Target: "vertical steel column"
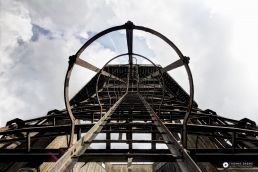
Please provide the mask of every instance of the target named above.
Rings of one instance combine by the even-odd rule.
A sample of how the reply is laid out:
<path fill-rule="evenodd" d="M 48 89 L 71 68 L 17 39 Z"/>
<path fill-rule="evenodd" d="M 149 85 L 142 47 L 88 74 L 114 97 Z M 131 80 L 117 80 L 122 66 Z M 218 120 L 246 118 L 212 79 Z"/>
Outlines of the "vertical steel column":
<path fill-rule="evenodd" d="M 152 128 L 151 132 L 152 130 L 151 138 L 152 140 L 156 140 L 156 134 L 154 128 L 153 130 L 153 126 Z M 154 150 L 156 149 L 156 144 L 157 143 L 153 142 L 151 144 L 151 149 Z"/>
<path fill-rule="evenodd" d="M 106 140 L 110 140 L 111 138 L 111 126 L 107 126 L 109 131 L 106 133 Z M 108 151 L 111 147 L 111 146 L 110 142 L 106 142 L 106 148 Z"/>
<path fill-rule="evenodd" d="M 26 135 L 27 135 L 27 151 L 30 152 L 31 148 L 30 134 L 28 131 Z"/>
<path fill-rule="evenodd" d="M 132 140 L 132 128 L 129 124 L 127 127 L 127 130 L 131 131 L 127 133 L 126 132 L 127 138 L 127 140 Z M 132 121 L 132 110 L 130 110 L 128 115 L 130 116 L 130 119 L 127 119 L 127 123 L 133 122 Z M 132 142 L 128 142 L 128 143 L 129 152 L 133 152 L 132 151 L 133 146 L 132 148 Z"/>
<path fill-rule="evenodd" d="M 132 71 L 133 59 L 132 55 L 133 51 L 133 30 L 134 24 L 130 21 L 129 21 L 125 24 L 126 30 L 127 43 L 129 58 L 129 64 L 130 68 L 129 66 L 130 72 L 130 79 L 132 79 Z"/>
<path fill-rule="evenodd" d="M 81 139 L 81 128 L 79 128 L 77 132 L 77 141 Z"/>

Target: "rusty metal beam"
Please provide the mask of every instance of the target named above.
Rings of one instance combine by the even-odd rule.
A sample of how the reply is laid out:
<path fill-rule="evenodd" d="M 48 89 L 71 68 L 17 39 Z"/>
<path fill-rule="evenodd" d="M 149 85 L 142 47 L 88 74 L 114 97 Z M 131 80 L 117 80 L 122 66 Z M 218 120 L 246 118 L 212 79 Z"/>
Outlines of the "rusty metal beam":
<path fill-rule="evenodd" d="M 167 145 L 172 155 L 176 157 L 176 161 L 182 171 L 183 172 L 201 172 L 201 170 L 198 166 L 193 160 L 182 145 L 181 146 L 169 130 L 162 122 L 159 118 L 146 100 L 140 95 L 138 95 L 144 104 L 144 105 L 149 112 L 157 128 L 161 133 L 165 133 L 166 134 L 162 134 L 163 139 L 168 142 L 172 143 Z"/>
<path fill-rule="evenodd" d="M 184 57 L 184 60 L 180 59 L 170 64 L 165 67 L 160 69 L 160 71 L 157 71 L 153 73 L 142 79 L 143 80 L 149 79 L 153 77 L 156 77 L 160 74 L 167 72 L 171 70 L 175 69 L 184 65 L 184 63 L 189 63 L 189 57 Z M 161 70 L 161 73 L 160 72 Z"/>
<path fill-rule="evenodd" d="M 127 94 L 124 94 L 105 114 L 86 134 L 66 151 L 66 153 L 60 158 L 59 158 L 57 162 L 48 168 L 48 171 L 51 172 L 60 172 L 65 171 L 69 168 L 71 168 L 78 159 L 79 156 L 84 153 L 87 149 L 89 145 L 87 142 L 92 141 L 101 130 L 106 123 L 108 118 L 109 118 L 116 109 L 121 102 L 122 102 L 124 98 Z"/>
<path fill-rule="evenodd" d="M 103 70 L 101 71 L 101 69 L 100 69 L 97 67 L 93 65 L 88 62 L 85 62 L 87 61 L 80 59 L 82 58 L 76 58 L 75 64 L 76 63 L 78 65 L 93 71 L 97 73 L 100 72 L 100 70 L 102 75 L 109 77 L 111 77 L 111 78 L 119 81 L 125 83 L 125 81 L 116 76 L 114 76 L 114 75 L 107 72 Z"/>
<path fill-rule="evenodd" d="M 130 70 L 129 68 L 130 72 L 132 69 L 133 59 L 132 55 L 133 51 L 133 30 L 134 24 L 131 22 L 129 21 L 125 24 L 126 30 L 127 46 L 128 48 L 129 62 Z"/>

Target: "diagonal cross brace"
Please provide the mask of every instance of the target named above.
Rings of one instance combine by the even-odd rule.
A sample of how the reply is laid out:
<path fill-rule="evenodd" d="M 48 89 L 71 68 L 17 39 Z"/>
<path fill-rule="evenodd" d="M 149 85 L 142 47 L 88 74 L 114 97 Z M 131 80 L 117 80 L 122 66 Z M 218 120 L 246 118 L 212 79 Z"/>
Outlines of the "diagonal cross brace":
<path fill-rule="evenodd" d="M 180 59 L 172 63 L 161 69 L 160 70 L 160 71 L 157 71 L 147 76 L 145 79 L 150 79 L 151 77 L 155 77 L 159 75 L 161 71 L 161 74 L 162 73 L 167 72 L 171 70 L 175 69 L 182 66 L 186 63 L 189 63 L 189 57 L 184 57 L 184 60 Z"/>
<path fill-rule="evenodd" d="M 97 135 L 101 130 L 106 123 L 109 118 L 123 100 L 127 93 L 125 93 L 105 114 L 88 132 L 71 147 L 52 165 L 49 167 L 47 171 L 50 172 L 63 172 L 68 170 L 66 169 L 70 169 L 73 168 L 73 167 L 77 161 L 79 156 L 83 154 L 88 148 L 89 146 L 89 142 L 91 142 Z"/>
<path fill-rule="evenodd" d="M 171 153 L 174 157 L 178 157 L 176 159 L 176 161 L 182 172 L 201 172 L 200 168 L 197 165 L 192 159 L 189 154 L 188 154 L 186 149 L 181 145 L 178 142 L 169 130 L 163 123 L 156 114 L 149 104 L 142 96 L 138 94 L 144 105 L 150 114 L 153 121 L 157 128 L 160 133 L 166 133 L 161 135 L 166 142 L 173 143 L 171 144 L 167 144 L 168 147 Z"/>
<path fill-rule="evenodd" d="M 81 66 L 90 70 L 98 73 L 100 70 L 102 75 L 103 74 L 105 76 L 110 77 L 121 82 L 125 83 L 125 81 L 105 71 L 100 69 L 97 67 L 91 64 L 86 61 L 81 59 L 82 58 L 77 58 L 75 62 L 77 65 Z"/>

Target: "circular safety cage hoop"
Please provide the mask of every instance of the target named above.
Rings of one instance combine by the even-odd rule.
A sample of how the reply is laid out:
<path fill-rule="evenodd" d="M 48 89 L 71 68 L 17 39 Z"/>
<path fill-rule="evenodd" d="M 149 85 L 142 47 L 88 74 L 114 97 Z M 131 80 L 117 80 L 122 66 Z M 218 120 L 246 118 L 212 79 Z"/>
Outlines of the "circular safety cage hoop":
<path fill-rule="evenodd" d="M 148 61 L 157 68 L 158 75 L 162 76 L 162 73 L 175 68 L 182 66 L 184 66 L 188 77 L 189 83 L 189 101 L 187 106 L 187 110 L 185 115 L 183 123 L 182 141 L 185 147 L 186 146 L 187 132 L 186 133 L 187 122 L 192 109 L 194 92 L 194 88 L 192 76 L 190 68 L 188 64 L 190 59 L 182 54 L 182 53 L 173 42 L 166 37 L 160 33 L 152 29 L 146 27 L 134 25 L 131 21 L 129 21 L 123 25 L 112 27 L 105 30 L 97 34 L 91 38 L 79 49 L 77 53 L 69 58 L 69 65 L 66 73 L 64 87 L 64 99 L 67 113 L 71 122 L 71 131 L 69 145 L 70 147 L 73 143 L 74 134 L 75 128 L 75 118 L 72 112 L 69 95 L 69 83 L 71 74 L 73 70 L 74 65 L 76 64 L 98 73 L 98 82 L 101 74 L 107 75 L 107 82 L 109 82 L 109 79 L 113 77 L 118 77 L 109 73 L 109 71 L 104 71 L 104 67 L 108 69 L 108 64 L 113 60 L 120 57 L 125 56 L 129 56 L 129 64 L 130 62 L 130 57 L 132 62 L 133 56 L 137 56 L 143 58 Z M 80 58 L 80 55 L 95 41 L 99 38 L 109 33 L 116 31 L 123 30 L 124 28 L 126 31 L 127 43 L 128 49 L 128 53 L 118 55 L 110 60 L 100 69 Z M 176 53 L 180 59 L 163 68 L 158 68 L 151 60 L 146 57 L 142 56 L 143 55 L 133 53 L 133 30 L 137 30 L 146 32 L 154 35 L 158 37 L 168 44 Z M 119 77 L 117 82 L 121 82 L 119 90 L 117 90 L 118 96 L 128 91 L 128 90 L 124 89 L 127 84 L 127 81 L 119 81 Z M 96 85 L 96 92 L 100 106 L 101 104 L 98 94 L 98 88 Z M 160 81 L 164 84 L 163 78 L 161 77 Z M 110 106 L 112 103 L 110 99 Z"/>
<path fill-rule="evenodd" d="M 133 76 L 131 79 L 136 81 L 137 84 L 133 84 L 133 82 L 132 81 L 130 85 L 129 83 L 128 78 L 129 75 L 127 75 L 129 71 L 125 73 L 118 72 L 119 68 L 124 66 L 128 68 L 128 64 L 121 65 L 116 69 L 114 71 L 110 69 L 108 64 L 117 59 L 129 55 L 129 53 L 124 53 L 126 54 L 121 54 L 116 56 L 111 59 L 103 66 L 98 75 L 97 81 L 96 84 L 96 94 L 97 98 L 100 108 L 100 115 L 102 118 L 103 111 L 102 113 L 103 106 L 102 106 L 106 101 L 99 96 L 99 85 L 103 85 L 104 84 L 100 84 L 100 77 L 104 75 L 102 74 L 108 73 L 108 76 L 107 76 L 105 81 L 106 85 L 106 91 L 108 95 L 109 103 L 109 108 L 117 101 L 127 92 L 131 92 L 135 91 L 133 86 L 137 87 L 137 93 L 139 93 L 144 97 L 146 91 L 142 91 L 138 90 L 139 86 L 138 84 L 141 83 L 141 85 L 148 87 L 148 79 L 147 81 L 148 75 L 144 75 L 146 80 L 141 80 L 140 82 L 139 76 L 135 78 Z M 151 67 L 154 67 L 155 71 L 159 72 L 157 76 L 155 76 L 162 85 L 164 85 L 164 80 L 161 74 L 163 74 L 162 73 L 159 67 L 152 61 L 148 58 L 139 54 L 133 53 L 132 52 L 132 57 L 137 61 L 136 57 L 141 58 L 151 63 Z M 162 87 L 162 99 L 160 100 L 159 107 L 159 112 L 164 98 L 164 87 Z M 156 89 L 154 85 L 153 89 L 154 89 L 152 93 L 152 103 L 153 101 L 153 94 Z M 120 78 L 124 78 L 127 77 L 127 81 Z M 110 83 L 113 84 L 113 89 L 110 85 Z M 131 90 L 128 89 L 131 85 Z M 113 94 L 112 96 L 111 94 L 111 90 Z M 112 82 L 111 80 L 112 77 Z"/>

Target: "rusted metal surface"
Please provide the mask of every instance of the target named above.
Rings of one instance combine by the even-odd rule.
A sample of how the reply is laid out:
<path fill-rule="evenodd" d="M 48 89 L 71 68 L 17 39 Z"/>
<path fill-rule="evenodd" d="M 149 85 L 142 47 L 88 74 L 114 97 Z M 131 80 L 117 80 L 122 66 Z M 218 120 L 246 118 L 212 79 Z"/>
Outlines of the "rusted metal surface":
<path fill-rule="evenodd" d="M 181 145 L 179 144 L 177 140 L 172 134 L 169 130 L 162 122 L 154 111 L 151 107 L 141 95 L 138 95 L 143 102 L 146 108 L 149 112 L 153 121 L 160 133 L 165 133 L 161 135 L 165 141 L 170 142 L 170 144 L 167 144 L 168 147 L 172 155 L 176 157 L 176 161 L 182 172 L 201 172 L 200 168 L 198 166 L 193 160 L 187 152 L 185 148 Z"/>
<path fill-rule="evenodd" d="M 49 167 L 48 171 L 50 172 L 65 171 L 70 168 L 73 168 L 73 166 L 76 162 L 78 157 L 86 151 L 89 145 L 87 142 L 89 142 L 95 138 L 97 134 L 101 131 L 102 128 L 105 124 L 112 113 L 118 106 L 123 100 L 126 95 L 125 93 L 109 110 L 90 130 L 79 140 L 73 146 L 69 148 L 66 152 L 53 166 Z"/>
<path fill-rule="evenodd" d="M 132 59 L 133 49 L 132 51 L 133 43 L 133 30 L 139 30 L 150 33 L 158 37 L 168 44 L 178 55 L 181 60 L 173 64 L 171 65 L 173 66 L 168 66 L 167 69 L 170 68 L 174 68 L 174 66 L 179 66 L 182 64 L 178 65 L 177 63 L 180 62 L 184 62 L 183 64 L 185 67 L 188 77 L 190 88 L 188 108 L 185 116 L 183 124 L 182 139 L 184 146 L 187 146 L 187 134 L 186 127 L 192 107 L 193 101 L 194 89 L 192 76 L 191 71 L 188 64 L 185 56 L 182 53 L 175 45 L 175 44 L 166 37 L 160 33 L 152 29 L 146 27 L 134 25 L 131 21 L 128 21 L 127 23 L 123 25 L 110 28 L 103 31 L 99 33 L 86 42 L 80 49 L 70 60 L 69 65 L 65 79 L 65 87 L 64 91 L 65 103 L 71 122 L 71 137 L 69 146 L 70 145 L 71 146 L 73 142 L 74 130 L 75 123 L 74 118 L 74 116 L 71 110 L 70 111 L 71 108 L 69 100 L 69 81 L 72 70 L 75 63 L 78 62 L 78 64 L 83 65 L 91 69 L 92 70 L 97 72 L 97 68 L 82 60 L 79 57 L 84 50 L 93 42 L 100 37 L 109 33 L 115 31 L 123 29 L 126 29 L 127 43 L 128 47 L 129 63 L 129 77 L 133 78 L 132 77 L 132 65 L 133 61 Z"/>
<path fill-rule="evenodd" d="M 45 171 L 65 171 L 74 167 L 81 168 L 76 162 L 92 162 L 96 161 L 107 162 L 115 162 L 122 161 L 127 163 L 124 167 L 129 171 L 134 168 L 134 162 L 171 162 L 167 166 L 180 171 L 196 171 L 221 168 L 223 162 L 230 158 L 236 161 L 245 161 L 252 162 L 254 166 L 258 166 L 258 131 L 255 123 L 249 119 L 235 120 L 220 116 L 211 110 L 201 110 L 193 99 L 194 92 L 192 75 L 189 66 L 189 58 L 184 56 L 180 50 L 168 38 L 156 31 L 142 26 L 136 26 L 131 21 L 123 25 L 110 28 L 99 33 L 88 40 L 78 51 L 75 55 L 71 56 L 65 79 L 64 92 L 66 109 L 60 110 L 52 110 L 45 116 L 28 120 L 15 119 L 7 123 L 6 127 L 0 130 L 0 171 L 17 170 L 22 167 L 37 168 L 41 164 Z M 82 52 L 86 50 L 89 45 L 97 39 L 107 34 L 119 30 L 125 30 L 128 52 L 114 57 L 101 68 L 89 63 L 81 57 Z M 133 37 L 134 29 L 152 34 L 162 39 L 177 53 L 179 59 L 164 67 L 154 64 L 149 58 L 133 52 Z M 71 100 L 69 96 L 69 82 L 72 71 L 76 64 L 97 73 Z M 166 72 L 185 66 L 190 86 L 189 94 Z M 111 65 L 110 62 L 117 58 L 128 58 L 128 64 Z M 103 144 L 102 149 L 88 149 L 90 144 Z M 136 64 L 140 58 L 146 60 L 151 64 Z M 105 138 L 95 139 L 98 134 L 104 134 Z M 13 163 L 17 157 L 25 162 Z M 126 147 L 119 149 L 115 146 L 123 145 Z M 135 137 L 144 134 L 140 139 Z M 204 167 L 208 163 L 211 168 Z M 167 146 L 160 149 L 160 145 Z"/>

